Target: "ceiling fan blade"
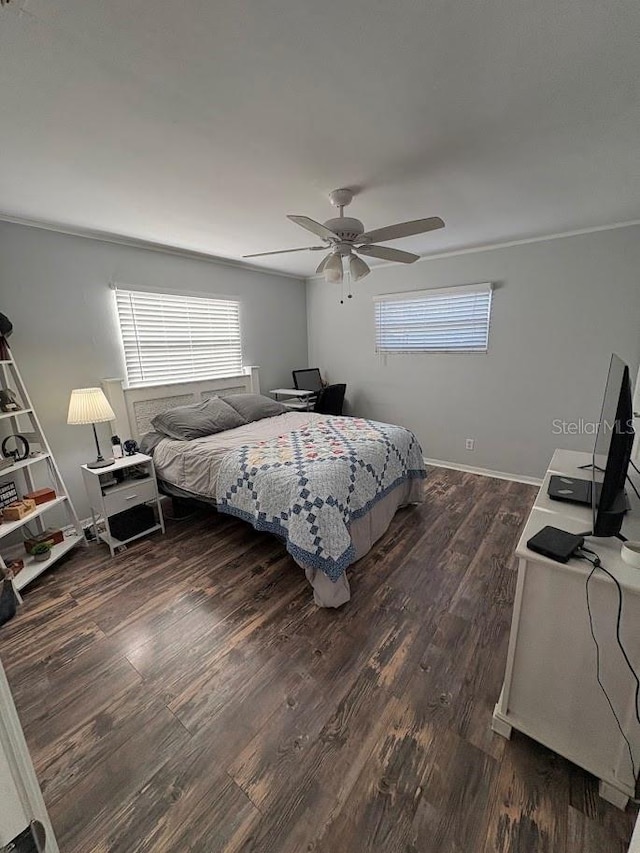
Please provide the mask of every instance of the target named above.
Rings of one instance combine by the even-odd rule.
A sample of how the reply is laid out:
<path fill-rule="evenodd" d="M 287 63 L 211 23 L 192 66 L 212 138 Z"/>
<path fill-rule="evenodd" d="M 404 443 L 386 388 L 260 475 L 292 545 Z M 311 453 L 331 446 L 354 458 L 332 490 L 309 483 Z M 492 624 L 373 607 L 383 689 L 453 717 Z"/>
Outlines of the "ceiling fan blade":
<path fill-rule="evenodd" d="M 297 252 L 311 250 L 309 251 L 326 250 L 327 246 L 321 246 L 303 247 L 284 250 L 280 250 L 244 255 L 243 258 L 249 258 L 280 254 Z"/>
<path fill-rule="evenodd" d="M 288 219 L 320 237 L 327 240 L 335 240 L 339 239 L 336 234 L 322 224 L 308 217 L 300 215 L 287 215 Z"/>
<path fill-rule="evenodd" d="M 320 263 L 317 268 L 315 274 L 321 274 L 323 271 L 325 266 L 330 258 L 332 254 L 331 252 L 325 256 Z"/>
<path fill-rule="evenodd" d="M 368 240 L 374 242 L 392 240 L 424 233 L 444 227 L 445 225 L 444 221 L 438 217 L 432 217 L 428 218 L 415 220 L 384 227 L 367 232 L 361 235 L 360 239 Z"/>
<path fill-rule="evenodd" d="M 404 263 L 413 263 L 421 257 L 415 254 L 395 249 L 390 247 L 374 245 L 366 245 L 355 248 L 357 253 L 377 258 Z"/>

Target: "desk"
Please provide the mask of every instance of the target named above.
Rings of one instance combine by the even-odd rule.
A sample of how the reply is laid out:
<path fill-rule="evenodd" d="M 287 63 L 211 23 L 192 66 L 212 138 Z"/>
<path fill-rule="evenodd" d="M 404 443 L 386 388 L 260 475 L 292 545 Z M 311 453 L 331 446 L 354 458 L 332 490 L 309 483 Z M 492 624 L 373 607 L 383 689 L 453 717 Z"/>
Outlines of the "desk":
<path fill-rule="evenodd" d="M 590 454 L 556 450 L 516 549 L 519 567 L 504 682 L 493 716 L 492 729 L 508 739 L 514 727 L 596 776 L 600 781 L 600 796 L 623 809 L 636 790 L 628 750 L 596 678 L 596 648 L 590 631 L 585 588 L 591 565 L 575 558 L 564 565 L 528 550 L 526 542 L 547 524 L 576 534 L 592 528 L 591 508 L 554 501 L 547 496 L 548 481 L 553 474 L 586 478 L 589 474 L 578 467 L 590 463 Z M 637 766 L 640 762 L 640 728 L 635 717 L 635 683 L 616 642 L 617 591 L 612 580 L 596 570 L 589 585 L 595 633 L 600 647 L 601 677 L 630 742 Z M 618 539 L 590 539 L 586 544 L 599 554 L 603 565 L 615 576 L 623 588 L 623 613 L 621 637 L 635 669 L 640 673 L 640 572 L 622 561 Z M 623 534 L 631 539 L 640 539 L 640 502 L 630 489 L 631 510 L 624 519 Z"/>
<path fill-rule="evenodd" d="M 269 391 L 277 399 L 284 396 L 286 398 L 280 401 L 288 408 L 294 410 L 308 411 L 312 410 L 317 392 L 299 389 L 278 388 Z"/>

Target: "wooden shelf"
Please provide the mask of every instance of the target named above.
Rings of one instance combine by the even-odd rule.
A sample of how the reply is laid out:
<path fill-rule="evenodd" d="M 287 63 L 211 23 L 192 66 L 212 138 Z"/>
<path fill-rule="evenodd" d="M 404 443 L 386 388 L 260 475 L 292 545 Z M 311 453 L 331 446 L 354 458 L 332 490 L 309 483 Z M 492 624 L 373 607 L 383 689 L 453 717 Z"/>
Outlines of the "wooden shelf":
<path fill-rule="evenodd" d="M 34 519 L 38 517 L 48 510 L 60 505 L 67 501 L 67 496 L 59 496 L 54 499 L 38 505 L 35 510 L 31 512 L 18 521 L 8 521 L 0 525 L 0 539 L 9 535 Z"/>
<path fill-rule="evenodd" d="M 21 590 L 29 583 L 49 568 L 59 559 L 76 545 L 83 541 L 83 537 L 78 535 L 69 535 L 60 543 L 54 545 L 51 550 L 51 555 L 47 561 L 37 561 L 32 557 L 26 554 L 20 557 L 26 561 L 24 567 L 14 579 L 14 584 L 17 590 Z"/>
<path fill-rule="evenodd" d="M 8 412 L 4 412 L 0 413 L 0 419 L 4 419 L 12 417 L 19 417 L 23 415 L 29 414 L 33 411 L 30 407 L 25 409 L 21 409 L 17 411 Z"/>
<path fill-rule="evenodd" d="M 18 462 L 11 466 L 6 468 L 0 469 L 0 476 L 5 476 L 23 468 L 28 467 L 36 463 L 50 458 L 52 454 L 48 453 L 43 453 L 36 457 L 32 457 Z"/>

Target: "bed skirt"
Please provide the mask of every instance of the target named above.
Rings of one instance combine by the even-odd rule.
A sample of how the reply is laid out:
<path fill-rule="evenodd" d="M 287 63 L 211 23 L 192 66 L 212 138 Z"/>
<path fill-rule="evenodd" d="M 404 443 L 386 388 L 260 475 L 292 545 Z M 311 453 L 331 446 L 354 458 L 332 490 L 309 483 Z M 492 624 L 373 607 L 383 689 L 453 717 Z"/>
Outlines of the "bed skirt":
<path fill-rule="evenodd" d="M 411 504 L 421 503 L 424 498 L 424 480 L 420 478 L 412 478 L 404 481 L 371 507 L 367 513 L 351 522 L 350 533 L 355 552 L 354 562 L 364 557 L 387 530 L 398 508 Z M 338 608 L 350 600 L 351 594 L 347 571 L 343 572 L 337 581 L 333 581 L 321 570 L 307 566 L 303 562 L 295 560 L 304 570 L 307 579 L 313 588 L 314 601 L 319 607 Z M 159 481 L 160 490 L 169 496 L 193 501 L 215 507 L 215 501 L 191 494 L 165 481 Z"/>
<path fill-rule="evenodd" d="M 351 539 L 355 549 L 355 562 L 365 556 L 373 546 L 385 533 L 398 509 L 409 504 L 422 503 L 424 496 L 424 480 L 412 478 L 405 481 L 380 500 L 363 516 L 352 521 L 350 528 Z M 314 602 L 321 607 L 339 607 L 349 601 L 351 596 L 349 581 L 347 576 L 348 568 L 335 582 L 330 579 L 321 570 L 308 567 L 301 564 L 305 571 L 307 579 L 314 589 Z"/>

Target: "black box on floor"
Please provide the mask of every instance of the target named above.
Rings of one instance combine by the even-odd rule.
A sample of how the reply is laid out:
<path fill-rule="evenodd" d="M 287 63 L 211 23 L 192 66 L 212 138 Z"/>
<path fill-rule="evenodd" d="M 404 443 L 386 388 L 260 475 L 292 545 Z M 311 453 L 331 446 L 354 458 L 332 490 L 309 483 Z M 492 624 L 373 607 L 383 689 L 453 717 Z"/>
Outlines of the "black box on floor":
<path fill-rule="evenodd" d="M 142 504 L 121 512 L 109 517 L 109 525 L 112 536 L 120 541 L 124 541 L 140 534 L 153 527 L 156 523 L 155 514 L 153 508 L 144 504 Z"/>

